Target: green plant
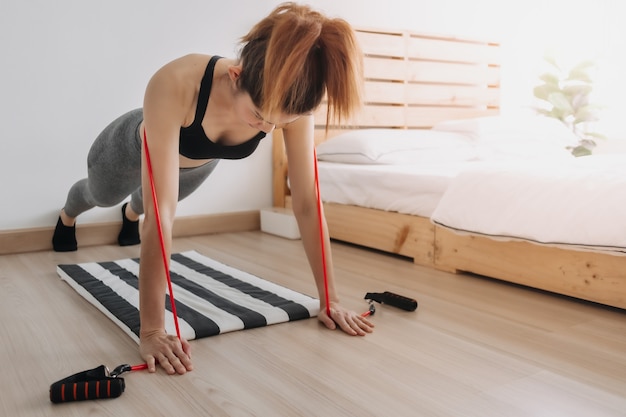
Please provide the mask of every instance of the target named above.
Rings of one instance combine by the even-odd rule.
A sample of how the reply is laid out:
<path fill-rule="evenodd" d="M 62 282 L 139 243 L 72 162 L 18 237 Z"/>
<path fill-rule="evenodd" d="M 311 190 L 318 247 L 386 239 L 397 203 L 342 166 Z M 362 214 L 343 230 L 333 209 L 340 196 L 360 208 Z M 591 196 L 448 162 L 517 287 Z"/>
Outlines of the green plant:
<path fill-rule="evenodd" d="M 588 130 L 589 123 L 598 121 L 598 114 L 599 106 L 592 104 L 590 98 L 593 88 L 593 81 L 590 73 L 595 67 L 595 63 L 590 60 L 583 61 L 569 69 L 562 68 L 552 56 L 543 57 L 551 67 L 551 71 L 546 72 L 539 77 L 542 83 L 533 89 L 534 96 L 548 104 L 548 108 L 541 107 L 536 109 L 540 114 L 558 119 L 563 123 L 580 139 L 578 145 L 571 148 L 571 152 L 576 156 L 590 155 L 596 145 L 596 139 L 605 138 L 600 134 Z"/>

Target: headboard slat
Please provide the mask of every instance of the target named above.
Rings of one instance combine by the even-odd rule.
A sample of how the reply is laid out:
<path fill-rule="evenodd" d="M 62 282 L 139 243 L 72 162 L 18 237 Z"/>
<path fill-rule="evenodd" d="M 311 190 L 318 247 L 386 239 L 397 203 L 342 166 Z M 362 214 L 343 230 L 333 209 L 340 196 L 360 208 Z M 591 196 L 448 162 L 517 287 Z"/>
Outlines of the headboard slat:
<path fill-rule="evenodd" d="M 476 64 L 493 64 L 499 61 L 499 48 L 497 44 L 475 41 L 467 41 L 453 38 L 445 39 L 436 39 L 415 35 L 410 35 L 408 40 L 407 53 L 409 59 L 455 62 L 460 62 Z"/>

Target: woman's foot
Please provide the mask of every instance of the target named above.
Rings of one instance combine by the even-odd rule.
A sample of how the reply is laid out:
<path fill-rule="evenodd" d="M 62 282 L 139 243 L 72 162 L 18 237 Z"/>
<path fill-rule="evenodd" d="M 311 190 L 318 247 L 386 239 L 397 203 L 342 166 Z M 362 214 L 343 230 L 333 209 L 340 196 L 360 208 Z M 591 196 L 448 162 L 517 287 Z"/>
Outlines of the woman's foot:
<path fill-rule="evenodd" d="M 71 226 L 66 226 L 63 222 L 62 215 L 60 215 L 57 222 L 54 233 L 52 241 L 54 251 L 59 252 L 68 252 L 77 250 L 77 242 L 75 232 L 75 223 Z"/>
<path fill-rule="evenodd" d="M 129 203 L 125 203 L 122 207 L 122 228 L 118 236 L 118 242 L 120 246 L 127 246 L 136 245 L 140 243 L 139 229 L 139 220 L 132 221 L 127 218 L 126 213 L 126 208 Z"/>

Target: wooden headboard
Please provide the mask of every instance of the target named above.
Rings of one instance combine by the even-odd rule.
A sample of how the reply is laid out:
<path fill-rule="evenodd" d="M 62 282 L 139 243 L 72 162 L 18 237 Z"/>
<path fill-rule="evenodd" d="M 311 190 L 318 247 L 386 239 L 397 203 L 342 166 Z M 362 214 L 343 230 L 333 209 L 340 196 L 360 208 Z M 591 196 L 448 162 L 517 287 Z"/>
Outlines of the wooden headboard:
<path fill-rule="evenodd" d="M 499 43 L 447 36 L 417 33 L 406 31 L 356 28 L 356 34 L 364 54 L 365 98 L 361 111 L 342 126 L 330 126 L 326 134 L 326 106 L 322 105 L 316 113 L 316 144 L 349 129 L 375 128 L 426 129 L 441 121 L 499 114 L 500 104 L 500 80 Z M 284 207 L 289 194 L 287 184 L 287 163 L 281 129 L 273 134 L 273 202 L 275 207 Z"/>

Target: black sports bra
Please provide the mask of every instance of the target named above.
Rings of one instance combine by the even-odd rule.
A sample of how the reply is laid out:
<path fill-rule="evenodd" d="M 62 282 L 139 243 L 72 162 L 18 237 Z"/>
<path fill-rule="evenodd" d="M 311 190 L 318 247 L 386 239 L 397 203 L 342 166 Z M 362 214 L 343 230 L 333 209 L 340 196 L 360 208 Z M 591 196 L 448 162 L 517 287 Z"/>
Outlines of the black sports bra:
<path fill-rule="evenodd" d="M 205 114 L 211 90 L 215 64 L 221 56 L 214 56 L 210 59 L 201 82 L 198 98 L 197 106 L 194 120 L 190 126 L 186 127 L 181 127 L 179 139 L 179 154 L 191 159 L 242 159 L 252 154 L 258 146 L 261 139 L 265 137 L 266 133 L 261 131 L 252 138 L 245 142 L 237 145 L 229 146 L 222 145 L 213 141 L 207 137 L 201 124 Z"/>

